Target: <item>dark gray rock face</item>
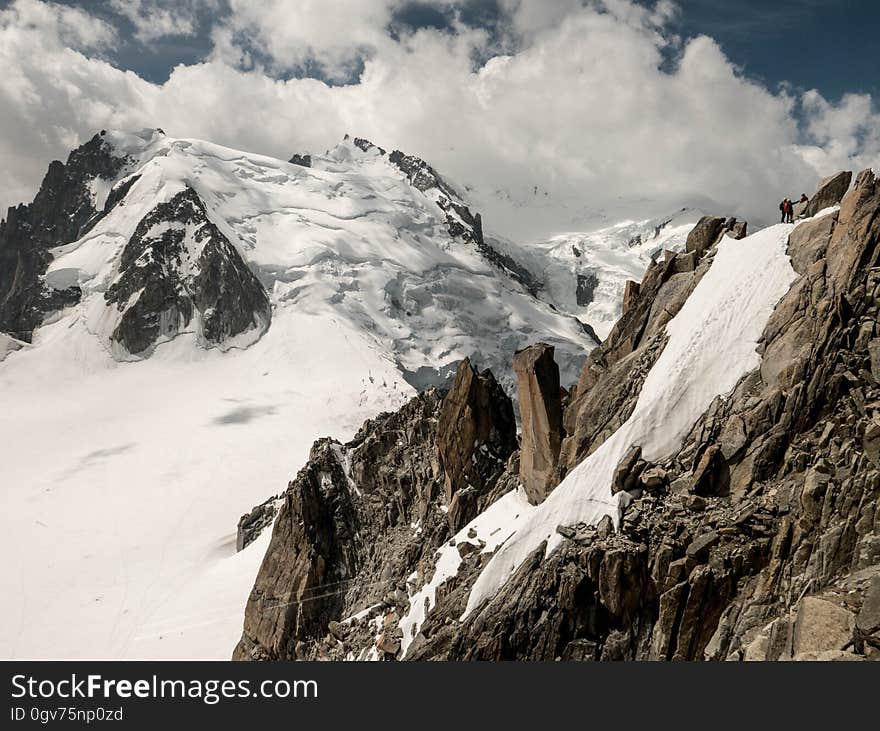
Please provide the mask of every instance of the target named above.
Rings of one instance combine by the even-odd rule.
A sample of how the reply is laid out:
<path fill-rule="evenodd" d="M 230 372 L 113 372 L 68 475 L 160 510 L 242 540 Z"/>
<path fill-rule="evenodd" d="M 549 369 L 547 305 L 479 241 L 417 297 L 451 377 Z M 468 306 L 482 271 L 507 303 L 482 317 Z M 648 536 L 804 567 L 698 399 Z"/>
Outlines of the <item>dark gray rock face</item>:
<path fill-rule="evenodd" d="M 78 302 L 81 294 L 77 287 L 61 290 L 50 289 L 40 280 L 52 259 L 49 249 L 76 240 L 89 231 L 101 214 L 95 209 L 88 185 L 95 178 L 116 179 L 129 161 L 115 155 L 99 134 L 70 154 L 66 163 L 52 161 L 32 204 L 10 208 L 5 221 L 0 222 L 0 331 L 6 332 L 21 340 L 29 342 L 33 331 L 49 313 Z M 106 211 L 117 202 L 116 198 L 107 201 Z"/>
<path fill-rule="evenodd" d="M 374 144 L 370 141 L 364 138 L 355 137 L 353 141 L 353 144 L 364 152 L 367 152 L 374 149 L 377 150 L 380 155 L 386 155 L 386 150 Z"/>
<path fill-rule="evenodd" d="M 310 154 L 301 154 L 295 153 L 288 162 L 304 167 L 311 167 L 312 163 L 312 159 Z"/>
<path fill-rule="evenodd" d="M 599 281 L 597 274 L 591 273 L 577 275 L 576 293 L 576 301 L 578 305 L 583 307 L 588 305 L 593 301 L 596 288 L 598 287 Z"/>
<path fill-rule="evenodd" d="M 266 292 L 233 245 L 209 218 L 203 202 L 192 188 L 186 188 L 167 202 L 159 205 L 142 219 L 122 252 L 119 275 L 105 294 L 106 303 L 116 306 L 123 314 L 111 338 L 133 355 L 144 354 L 162 337 L 173 337 L 189 325 L 197 314 L 201 337 L 208 345 L 216 345 L 231 337 L 255 328 L 265 330 L 270 322 L 271 308 Z"/>
<path fill-rule="evenodd" d="M 237 552 L 241 551 L 259 537 L 260 533 L 271 525 L 280 507 L 281 495 L 269 499 L 259 505 L 255 506 L 251 511 L 240 518 L 237 528 L 236 547 Z"/>

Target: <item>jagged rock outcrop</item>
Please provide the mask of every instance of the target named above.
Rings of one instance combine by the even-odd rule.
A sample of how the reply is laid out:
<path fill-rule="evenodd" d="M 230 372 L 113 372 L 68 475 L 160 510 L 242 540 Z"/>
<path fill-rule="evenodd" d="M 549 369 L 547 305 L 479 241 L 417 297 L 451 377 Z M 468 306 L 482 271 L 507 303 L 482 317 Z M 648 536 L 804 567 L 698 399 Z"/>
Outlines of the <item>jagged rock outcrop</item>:
<path fill-rule="evenodd" d="M 517 463 L 506 459 L 516 447 L 512 404 L 490 374 L 478 374 L 467 361 L 460 366 L 454 387 L 445 397 L 434 389 L 419 395 L 394 414 L 384 414 L 365 424 L 352 441 L 344 445 L 326 438 L 315 443 L 308 462 L 284 494 L 268 502 L 280 505 L 271 540 L 247 606 L 243 636 L 233 655 L 237 659 L 362 659 L 367 655 L 393 658 L 400 648 L 399 619 L 409 609 L 409 594 L 428 579 L 434 570 L 434 551 L 451 538 L 466 513 L 475 514 L 517 485 Z M 265 519 L 267 508 L 260 505 L 239 523 L 250 541 L 256 537 L 255 523 Z M 473 570 L 482 562 L 478 551 L 463 557 Z"/>
<path fill-rule="evenodd" d="M 516 448 L 516 425 L 512 403 L 489 370 L 479 374 L 466 358 L 460 365 L 440 411 L 437 440 L 437 452 L 439 464 L 444 476 L 444 490 L 450 524 L 456 530 L 471 520 L 476 515 L 479 498 L 485 491 L 485 486 L 493 484 Z"/>
<path fill-rule="evenodd" d="M 538 505 L 557 484 L 556 471 L 563 434 L 561 392 L 558 367 L 553 359 L 554 347 L 541 343 L 517 352 L 514 356 L 513 367 L 517 377 L 518 395 L 522 425 L 520 456 L 520 475 L 524 489 L 531 503 Z"/>
<path fill-rule="evenodd" d="M 124 157 L 117 156 L 103 138 L 102 133 L 69 154 L 66 164 L 59 161 L 52 162 L 32 203 L 10 208 L 5 221 L 0 222 L 0 331 L 6 332 L 19 340 L 30 342 L 32 332 L 49 313 L 78 302 L 82 294 L 76 285 L 56 290 L 41 279 L 52 259 L 50 249 L 76 240 L 88 232 L 100 216 L 90 184 L 97 180 L 111 181 L 119 176 L 129 161 Z M 116 200 L 108 199 L 105 211 L 114 204 Z"/>
<path fill-rule="evenodd" d="M 295 164 L 304 167 L 312 167 L 312 158 L 310 154 L 304 154 L 294 153 L 289 161 L 291 164 Z"/>
<path fill-rule="evenodd" d="M 267 328 L 272 315 L 267 293 L 230 241 L 211 220 L 201 199 L 192 188 L 187 187 L 154 209 L 142 219 L 122 252 L 119 273 L 105 294 L 106 303 L 115 305 L 121 315 L 110 338 L 132 355 L 144 354 L 161 338 L 172 338 L 194 322 L 199 339 L 207 345 L 217 345 L 250 329 L 261 333 Z"/>
<path fill-rule="evenodd" d="M 405 604 L 406 580 L 420 560 L 427 557 L 450 534 L 446 516 L 440 509 L 443 491 L 443 475 L 436 458 L 437 427 L 443 398 L 437 391 L 428 391 L 409 402 L 396 414 L 384 414 L 366 423 L 350 443 L 343 445 L 326 438 L 315 443 L 308 462 L 285 492 L 269 545 L 247 605 L 243 635 L 234 655 L 235 659 L 304 659 L 321 655 L 322 650 L 316 644 L 330 633 L 330 622 L 342 623 L 360 610 L 378 605 L 390 615 L 397 604 Z M 369 632 L 370 628 L 349 620 L 358 629 Z"/>
<path fill-rule="evenodd" d="M 822 180 L 816 192 L 807 202 L 799 216 L 810 218 L 826 208 L 836 205 L 841 201 L 848 190 L 852 181 L 852 171 L 842 171 Z"/>
<path fill-rule="evenodd" d="M 241 551 L 258 538 L 262 531 L 271 526 L 280 508 L 283 496 L 274 496 L 253 508 L 239 519 L 236 535 L 236 552 Z"/>

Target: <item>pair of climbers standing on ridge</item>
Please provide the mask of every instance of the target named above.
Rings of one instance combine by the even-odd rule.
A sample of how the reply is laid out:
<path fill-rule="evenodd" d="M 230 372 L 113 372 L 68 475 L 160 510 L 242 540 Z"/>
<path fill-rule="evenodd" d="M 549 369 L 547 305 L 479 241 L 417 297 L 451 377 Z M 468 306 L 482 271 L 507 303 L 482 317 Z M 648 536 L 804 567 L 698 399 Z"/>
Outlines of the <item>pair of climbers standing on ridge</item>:
<path fill-rule="evenodd" d="M 779 204 L 779 209 L 781 213 L 781 223 L 793 223 L 794 205 L 790 199 L 787 197 Z M 804 203 L 809 201 L 808 196 L 803 192 L 798 203 Z"/>
<path fill-rule="evenodd" d="M 779 205 L 779 209 L 781 212 L 781 223 L 793 223 L 793 205 L 790 199 L 786 197 Z"/>

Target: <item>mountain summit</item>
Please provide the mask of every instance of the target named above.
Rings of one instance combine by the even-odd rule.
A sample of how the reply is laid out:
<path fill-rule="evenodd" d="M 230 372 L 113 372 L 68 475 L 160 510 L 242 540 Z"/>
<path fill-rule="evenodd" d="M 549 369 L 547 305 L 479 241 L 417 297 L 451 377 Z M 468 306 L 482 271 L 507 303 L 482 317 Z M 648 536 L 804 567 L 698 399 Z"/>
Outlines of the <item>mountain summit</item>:
<path fill-rule="evenodd" d="M 200 141 L 171 139 L 156 129 L 138 133 L 104 132 L 70 155 L 67 165 L 54 162 L 33 205 L 12 209 L 1 233 L 0 248 L 5 260 L 0 327 L 26 341 L 44 317 L 64 307 L 76 307 L 87 329 L 110 346 L 115 359 L 146 358 L 159 344 L 184 334 L 203 347 L 243 347 L 262 336 L 288 308 L 343 317 L 359 329 L 417 385 L 452 368 L 467 355 L 499 370 L 516 348 L 537 337 L 549 338 L 559 349 L 572 379 L 590 337 L 586 328 L 535 299 L 536 286 L 526 269 L 484 240 L 481 219 L 426 162 L 398 151 L 388 153 L 363 139 L 347 139 L 324 155 L 308 155 L 308 166 L 252 155 Z M 494 336 L 499 332 L 509 333 L 502 342 Z"/>

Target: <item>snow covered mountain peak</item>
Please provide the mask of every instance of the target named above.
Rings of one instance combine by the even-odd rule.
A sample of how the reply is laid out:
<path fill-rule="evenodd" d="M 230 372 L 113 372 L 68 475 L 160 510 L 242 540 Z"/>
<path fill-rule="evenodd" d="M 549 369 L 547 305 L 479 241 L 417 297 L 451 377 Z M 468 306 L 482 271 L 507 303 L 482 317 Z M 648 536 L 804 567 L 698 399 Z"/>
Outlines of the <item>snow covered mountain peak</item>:
<path fill-rule="evenodd" d="M 83 171 L 78 182 L 93 213 L 73 237 L 49 242 L 50 259 L 41 280 L 48 293 L 66 293 L 84 327 L 108 346 L 117 361 L 146 357 L 162 343 L 183 335 L 202 347 L 241 347 L 253 342 L 271 328 L 271 320 L 290 308 L 346 319 L 379 351 L 385 353 L 412 384 L 421 387 L 441 381 L 464 356 L 498 372 L 509 387 L 510 358 L 516 349 L 541 338 L 555 345 L 568 382 L 573 382 L 585 352 L 596 343 L 577 320 L 534 298 L 536 287 L 528 270 L 484 240 L 481 218 L 427 162 L 399 151 L 388 152 L 361 138 L 347 138 L 323 155 L 296 156 L 293 163 L 246 153 L 199 140 L 169 138 L 160 129 L 136 132 L 104 131 L 91 142 L 113 163 L 108 170 Z"/>

